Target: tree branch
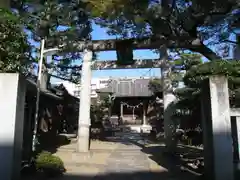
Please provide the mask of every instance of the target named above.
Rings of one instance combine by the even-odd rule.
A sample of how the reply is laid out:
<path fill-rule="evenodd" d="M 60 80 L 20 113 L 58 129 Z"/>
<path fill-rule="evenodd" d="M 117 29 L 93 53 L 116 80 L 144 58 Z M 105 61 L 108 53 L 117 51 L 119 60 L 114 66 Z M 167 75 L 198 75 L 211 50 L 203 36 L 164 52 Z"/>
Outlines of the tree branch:
<path fill-rule="evenodd" d="M 47 64 L 47 66 L 46 64 L 47 68 L 58 68 L 71 69 L 80 69 L 81 70 L 82 69 L 82 65 L 78 66 L 77 65 L 73 66 L 61 65 L 60 64 L 56 65 Z"/>
<path fill-rule="evenodd" d="M 207 58 L 212 61 L 222 59 L 222 58 L 218 56 L 218 55 L 205 45 L 203 43 L 202 45 L 194 47 L 189 47 L 189 51 L 190 50 L 197 52 L 201 54 Z"/>
<path fill-rule="evenodd" d="M 234 44 L 238 44 L 238 42 L 229 40 L 224 40 L 221 42 L 228 42 Z"/>
<path fill-rule="evenodd" d="M 66 78 L 55 75 L 51 74 L 48 74 L 52 77 L 53 77 L 63 80 L 67 81 L 74 82 L 73 79 L 69 78 Z"/>

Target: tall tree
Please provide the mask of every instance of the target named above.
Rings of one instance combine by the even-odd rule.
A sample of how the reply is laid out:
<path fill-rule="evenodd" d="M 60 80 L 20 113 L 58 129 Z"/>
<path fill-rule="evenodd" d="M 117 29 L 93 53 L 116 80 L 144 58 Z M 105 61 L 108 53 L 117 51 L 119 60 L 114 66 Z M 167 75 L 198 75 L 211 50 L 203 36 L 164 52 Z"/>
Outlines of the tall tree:
<path fill-rule="evenodd" d="M 240 14 L 238 9 L 240 4 L 238 0 L 214 0 L 210 1 L 190 0 L 140 0 L 107 0 L 103 1 L 95 0 L 86 0 L 89 4 L 89 8 L 91 8 L 92 15 L 95 19 L 97 23 L 105 27 L 109 28 L 109 33 L 112 34 L 119 35 L 124 38 L 128 37 L 143 38 L 150 37 L 154 40 L 159 42 L 159 47 L 161 44 L 165 44 L 170 48 L 181 48 L 186 49 L 200 53 L 211 60 L 219 59 L 221 55 L 216 53 L 207 46 L 208 43 L 225 47 L 225 41 L 229 36 L 232 30 L 231 24 L 239 18 Z"/>
<path fill-rule="evenodd" d="M 82 1 L 74 0 L 69 1 L 67 0 L 22 0 L 20 1 L 12 0 L 12 6 L 24 20 L 24 26 L 28 31 L 32 40 L 39 44 L 42 38 L 45 40 L 45 48 L 55 48 L 59 47 L 60 51 L 52 55 L 52 60 L 48 60 L 47 58 L 44 58 L 42 84 L 46 87 L 49 82 L 50 76 L 57 77 L 66 80 L 75 81 L 79 79 L 80 74 L 81 66 L 76 66 L 70 65 L 75 61 L 81 59 L 81 53 L 77 51 L 76 47 L 72 46 L 79 40 L 84 41 L 90 39 L 91 25 L 87 14 L 85 10 L 85 5 Z M 31 50 L 39 54 L 39 49 L 35 47 Z M 60 45 L 64 45 L 63 47 Z"/>
<path fill-rule="evenodd" d="M 27 40 L 26 34 L 24 33 L 22 29 L 21 18 L 17 15 L 5 9 L 0 9 L 0 72 L 14 72 L 27 73 L 29 66 L 31 63 L 31 48 Z"/>

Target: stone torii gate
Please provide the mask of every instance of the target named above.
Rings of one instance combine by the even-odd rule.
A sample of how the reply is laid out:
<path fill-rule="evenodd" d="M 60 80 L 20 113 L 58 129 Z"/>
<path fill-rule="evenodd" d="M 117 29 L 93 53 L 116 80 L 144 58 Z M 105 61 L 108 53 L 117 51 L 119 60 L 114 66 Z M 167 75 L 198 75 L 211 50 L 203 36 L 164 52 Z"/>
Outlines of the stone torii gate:
<path fill-rule="evenodd" d="M 79 124 L 77 150 L 79 152 L 88 152 L 90 145 L 89 132 L 91 124 L 90 116 L 91 96 L 90 98 L 91 90 L 91 81 L 92 59 L 92 51 L 107 51 L 116 50 L 117 46 L 117 43 L 124 41 L 130 41 L 128 40 L 96 40 L 86 44 L 82 43 L 76 45 L 78 49 L 83 51 L 83 59 L 82 70 L 81 85 L 79 117 Z M 132 50 L 137 49 L 160 49 L 160 59 L 144 60 L 134 60 L 132 64 L 118 65 L 115 60 L 111 61 L 97 62 L 93 65 L 93 69 L 118 69 L 127 68 L 131 69 L 136 68 L 161 68 L 163 89 L 163 96 L 164 110 L 168 110 L 168 105 L 172 103 L 175 99 L 172 93 L 172 89 L 171 82 L 169 77 L 171 69 L 167 62 L 168 59 L 167 48 L 173 44 L 162 45 L 162 42 L 151 40 L 153 39 L 145 39 L 141 41 L 136 41 L 132 40 L 131 45 Z M 172 137 L 174 130 L 174 126 L 175 125 L 171 124 L 169 111 L 164 111 L 164 128 L 166 141 L 166 145 L 170 148 L 169 150 L 173 149 Z"/>

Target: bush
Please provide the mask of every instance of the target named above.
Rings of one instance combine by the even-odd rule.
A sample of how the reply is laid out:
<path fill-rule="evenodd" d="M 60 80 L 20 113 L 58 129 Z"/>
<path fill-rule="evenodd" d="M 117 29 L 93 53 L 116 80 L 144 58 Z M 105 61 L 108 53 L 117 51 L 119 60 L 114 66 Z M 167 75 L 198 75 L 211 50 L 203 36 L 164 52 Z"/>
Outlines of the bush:
<path fill-rule="evenodd" d="M 36 159 L 36 160 L 35 164 L 37 172 L 39 172 L 43 173 L 48 176 L 55 176 L 62 175 L 65 171 L 64 164 L 62 160 L 58 157 L 53 155 L 49 152 L 44 151 L 40 153 L 39 153 Z"/>

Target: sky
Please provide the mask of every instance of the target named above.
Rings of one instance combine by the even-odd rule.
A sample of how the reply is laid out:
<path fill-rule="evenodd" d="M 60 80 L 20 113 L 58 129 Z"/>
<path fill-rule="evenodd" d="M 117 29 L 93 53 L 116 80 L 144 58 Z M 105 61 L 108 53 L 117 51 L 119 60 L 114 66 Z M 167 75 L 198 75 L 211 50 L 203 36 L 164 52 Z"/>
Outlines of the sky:
<path fill-rule="evenodd" d="M 94 70 L 92 73 L 92 78 L 105 78 L 109 77 L 118 78 L 123 77 L 121 78 L 130 77 L 159 77 L 161 73 L 160 68 L 154 68 L 148 69 L 150 68 L 147 68 L 143 69 L 128 69 L 108 70 Z M 108 30 L 97 25 L 93 24 L 92 40 L 93 39 L 94 40 L 115 39 L 117 37 L 113 36 L 109 36 L 106 31 Z M 134 54 L 134 59 L 155 59 L 159 58 L 159 55 L 155 53 L 150 50 L 136 50 L 132 53 Z M 114 51 L 103 51 L 97 53 L 98 55 L 98 59 L 96 60 L 116 60 L 116 52 Z M 61 81 L 61 80 L 54 78 L 50 81 L 54 82 Z M 77 65 L 81 61 L 73 63 Z M 232 56 L 231 51 L 230 49 L 230 56 Z M 231 39 L 235 39 L 235 37 L 231 37 Z M 37 45 L 35 41 L 34 43 L 36 45 Z M 205 60 L 206 58 L 202 59 Z"/>
<path fill-rule="evenodd" d="M 150 68 L 146 68 L 144 69 L 129 69 L 109 70 L 97 70 L 92 73 L 93 78 L 110 77 L 154 77 L 158 76 L 159 77 L 161 73 L 160 68 L 154 68 L 148 69 Z M 94 40 L 115 39 L 117 37 L 113 36 L 109 36 L 106 31 L 108 30 L 95 24 L 93 24 L 92 40 L 93 39 Z M 159 54 L 154 53 L 150 50 L 136 50 L 132 53 L 134 54 L 134 59 L 155 59 L 159 58 Z M 98 52 L 98 60 L 115 60 L 117 59 L 115 51 L 107 51 L 103 52 Z M 232 56 L 232 49 L 231 48 L 229 55 L 231 59 Z M 230 39 L 232 40 L 236 38 L 235 36 L 231 36 Z M 207 58 L 203 58 L 204 62 Z"/>
<path fill-rule="evenodd" d="M 158 68 L 147 69 L 149 68 L 145 69 L 129 69 L 109 70 L 97 70 L 92 73 L 93 78 L 98 77 L 110 77 L 108 76 L 115 77 L 138 77 L 142 76 L 143 77 L 156 76 L 160 76 L 160 69 Z M 106 29 L 100 27 L 96 25 L 93 25 L 93 29 L 92 36 L 93 40 L 113 39 L 116 36 L 110 36 L 106 33 Z M 135 50 L 134 53 L 134 59 L 155 59 L 159 57 L 160 56 L 156 54 L 149 50 Z M 106 51 L 102 52 L 98 52 L 98 59 L 101 60 L 115 60 L 117 59 L 115 51 Z"/>

